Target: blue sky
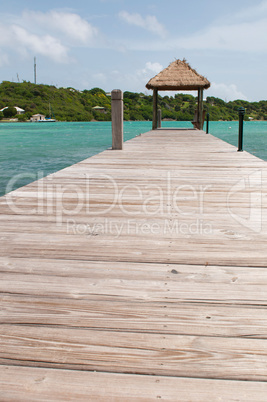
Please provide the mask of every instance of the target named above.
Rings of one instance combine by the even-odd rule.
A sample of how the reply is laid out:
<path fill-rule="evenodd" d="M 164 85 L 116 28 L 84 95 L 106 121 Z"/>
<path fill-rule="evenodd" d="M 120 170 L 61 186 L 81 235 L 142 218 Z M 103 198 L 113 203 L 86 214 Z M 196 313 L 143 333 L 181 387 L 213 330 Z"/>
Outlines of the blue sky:
<path fill-rule="evenodd" d="M 254 101 L 267 100 L 267 0 L 189 0 L 185 1 L 175 0 L 76 0 L 36 1 L 1 0 L 0 31 L 0 81 L 6 80 L 13 81 L 22 80 L 33 81 L 33 59 L 37 57 L 37 82 L 60 87 L 73 87 L 80 90 L 100 87 L 107 91 L 117 88 L 127 91 L 150 93 L 145 87 L 148 80 L 176 59 L 186 59 L 193 68 L 209 79 L 213 86 L 204 95 L 220 97 L 225 100 L 244 99 Z"/>

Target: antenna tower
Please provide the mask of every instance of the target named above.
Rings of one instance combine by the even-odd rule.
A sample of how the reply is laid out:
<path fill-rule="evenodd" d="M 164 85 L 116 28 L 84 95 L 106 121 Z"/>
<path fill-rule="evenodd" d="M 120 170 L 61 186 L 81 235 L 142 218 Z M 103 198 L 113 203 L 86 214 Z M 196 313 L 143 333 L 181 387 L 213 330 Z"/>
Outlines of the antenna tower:
<path fill-rule="evenodd" d="M 36 84 L 36 57 L 34 57 L 34 84 Z"/>

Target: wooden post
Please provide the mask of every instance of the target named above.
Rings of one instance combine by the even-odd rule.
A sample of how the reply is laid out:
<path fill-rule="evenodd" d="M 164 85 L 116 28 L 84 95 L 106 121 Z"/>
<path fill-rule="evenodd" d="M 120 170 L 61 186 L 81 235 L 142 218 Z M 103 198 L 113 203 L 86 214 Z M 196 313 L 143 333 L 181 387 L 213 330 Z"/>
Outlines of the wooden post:
<path fill-rule="evenodd" d="M 200 124 L 200 112 L 201 114 L 200 105 L 200 87 L 198 90 L 198 100 L 197 115 L 197 127 L 199 130 Z"/>
<path fill-rule="evenodd" d="M 123 92 L 120 90 L 116 89 L 111 91 L 111 99 L 112 121 L 112 149 L 115 150 L 122 150 L 123 148 Z"/>
<path fill-rule="evenodd" d="M 201 130 L 203 129 L 203 122 L 204 124 L 203 117 L 203 88 L 199 88 L 198 91 L 198 102 L 197 123 L 197 128 Z"/>
<path fill-rule="evenodd" d="M 203 88 L 201 88 L 200 91 L 200 107 L 199 124 L 199 129 L 202 130 L 203 128 L 204 121 L 203 120 Z"/>
<path fill-rule="evenodd" d="M 157 127 L 160 128 L 161 128 L 162 113 L 160 108 L 159 110 L 158 108 L 157 119 Z"/>
<path fill-rule="evenodd" d="M 158 101 L 158 90 L 154 88 L 153 91 L 153 115 L 152 130 L 158 129 L 157 128 L 157 117 Z"/>

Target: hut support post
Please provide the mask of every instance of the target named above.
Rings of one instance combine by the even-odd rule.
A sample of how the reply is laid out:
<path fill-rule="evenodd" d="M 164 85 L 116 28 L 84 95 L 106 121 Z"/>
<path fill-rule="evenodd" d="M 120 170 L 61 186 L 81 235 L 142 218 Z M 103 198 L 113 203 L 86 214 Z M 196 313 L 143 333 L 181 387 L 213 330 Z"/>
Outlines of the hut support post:
<path fill-rule="evenodd" d="M 197 127 L 199 130 L 200 120 L 200 111 L 201 113 L 200 108 L 200 87 L 198 90 L 198 98 L 197 113 Z"/>
<path fill-rule="evenodd" d="M 158 129 L 157 128 L 157 118 L 158 102 L 158 91 L 157 89 L 153 89 L 153 117 L 152 130 Z"/>
<path fill-rule="evenodd" d="M 122 150 L 123 148 L 123 92 L 120 90 L 116 89 L 111 92 L 111 98 L 112 120 L 112 149 L 115 150 Z"/>
<path fill-rule="evenodd" d="M 200 130 L 204 129 L 203 128 L 204 122 L 203 116 L 204 118 L 203 113 L 203 88 L 201 88 L 200 91 Z"/>

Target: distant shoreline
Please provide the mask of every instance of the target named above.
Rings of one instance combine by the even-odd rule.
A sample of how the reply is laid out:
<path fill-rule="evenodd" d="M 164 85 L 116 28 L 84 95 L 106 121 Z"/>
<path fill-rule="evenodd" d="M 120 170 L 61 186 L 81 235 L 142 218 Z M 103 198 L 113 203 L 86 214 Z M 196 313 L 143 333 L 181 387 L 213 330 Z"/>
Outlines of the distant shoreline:
<path fill-rule="evenodd" d="M 69 121 L 57 120 L 55 123 L 103 123 L 103 121 L 99 120 L 92 119 L 91 121 L 86 121 L 88 120 L 82 121 L 75 121 L 77 120 Z M 8 123 L 39 123 L 37 122 L 33 122 L 29 120 L 25 121 L 20 121 L 16 119 L 4 120 L 3 118 L 1 121 L 0 119 L 0 124 L 3 123 L 7 124 Z M 238 122 L 239 120 L 237 119 L 235 120 L 210 120 L 210 122 Z M 266 122 L 267 120 L 262 119 L 258 120 L 254 119 L 252 120 L 244 120 L 244 122 Z M 166 122 L 180 122 L 180 120 L 168 119 L 164 119 L 161 121 Z M 143 122 L 144 120 L 124 120 L 124 122 L 133 122 L 138 121 Z M 111 122 L 111 120 L 105 120 L 105 122 Z M 147 121 L 153 122 L 150 120 L 145 120 Z M 187 121 L 191 122 L 190 120 Z"/>

